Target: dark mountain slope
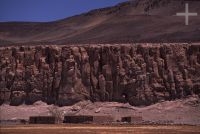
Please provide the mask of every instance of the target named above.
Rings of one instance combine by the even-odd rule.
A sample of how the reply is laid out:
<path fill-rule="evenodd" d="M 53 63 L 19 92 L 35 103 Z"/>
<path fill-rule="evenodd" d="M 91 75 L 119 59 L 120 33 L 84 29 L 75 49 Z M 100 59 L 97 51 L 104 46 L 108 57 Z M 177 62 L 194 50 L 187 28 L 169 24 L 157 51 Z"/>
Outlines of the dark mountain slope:
<path fill-rule="evenodd" d="M 17 43 L 40 42 L 44 42 L 60 44 L 71 43 L 105 43 L 148 42 L 196 42 L 200 41 L 200 17 L 190 17 L 189 26 L 184 26 L 185 18 L 183 17 L 179 17 L 175 16 L 177 12 L 184 12 L 185 8 L 185 0 L 138 0 L 130 2 L 130 1 L 119 4 L 113 7 L 111 7 L 93 10 L 87 13 L 60 20 L 54 22 L 42 23 L 11 22 L 4 23 L 0 23 L 0 40 L 3 40 L 3 44 L 12 42 Z M 189 1 L 189 12 L 196 12 L 200 15 L 200 2 L 196 1 Z"/>

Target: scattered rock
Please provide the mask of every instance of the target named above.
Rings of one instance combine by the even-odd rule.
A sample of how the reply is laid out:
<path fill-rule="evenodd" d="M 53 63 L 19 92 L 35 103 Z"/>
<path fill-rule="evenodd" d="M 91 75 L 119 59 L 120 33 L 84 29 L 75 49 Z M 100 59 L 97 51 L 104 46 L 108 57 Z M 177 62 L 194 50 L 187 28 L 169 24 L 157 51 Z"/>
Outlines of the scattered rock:
<path fill-rule="evenodd" d="M 80 111 L 81 107 L 79 106 L 73 106 L 71 109 L 71 111 Z"/>
<path fill-rule="evenodd" d="M 48 105 L 46 103 L 41 101 L 38 101 L 32 104 L 35 106 L 37 106 Z"/>
<path fill-rule="evenodd" d="M 99 108 L 95 110 L 95 113 L 100 113 L 101 109 L 102 108 Z"/>

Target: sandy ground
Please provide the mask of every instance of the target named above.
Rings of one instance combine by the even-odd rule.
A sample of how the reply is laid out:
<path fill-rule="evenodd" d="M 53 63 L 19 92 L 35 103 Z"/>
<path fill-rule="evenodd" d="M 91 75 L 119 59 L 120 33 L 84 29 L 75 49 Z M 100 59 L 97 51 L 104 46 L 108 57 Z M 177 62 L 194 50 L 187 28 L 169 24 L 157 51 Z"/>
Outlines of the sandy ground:
<path fill-rule="evenodd" d="M 192 96 L 186 99 L 171 101 L 167 101 L 158 103 L 150 106 L 142 107 L 135 107 L 128 104 L 113 102 L 97 102 L 93 103 L 89 101 L 80 102 L 72 106 L 59 107 L 56 109 L 64 115 L 62 116 L 67 115 L 108 115 L 113 116 L 116 121 L 121 119 L 121 117 L 128 116 L 141 116 L 145 122 L 149 122 L 159 124 L 181 124 L 196 125 L 200 125 L 200 99 L 196 96 Z M 33 105 L 32 105 L 10 106 L 6 104 L 0 106 L 0 120 L 7 120 L 24 119 L 28 120 L 30 116 L 42 116 L 51 115 L 49 109 L 56 106 L 51 105 L 47 105 L 46 103 L 41 102 L 37 102 Z"/>
<path fill-rule="evenodd" d="M 131 133 L 138 134 L 186 134 L 199 134 L 200 132 L 200 128 L 197 126 L 184 126 L 186 125 L 180 126 L 175 126 L 177 125 L 171 126 L 163 126 L 157 125 L 151 126 L 147 125 L 137 126 L 134 125 L 112 126 L 92 125 L 85 125 L 38 125 L 40 126 L 36 125 L 20 126 L 5 126 L 0 129 L 1 133 L 2 134 L 27 134 L 86 134 L 84 133 L 91 134 L 133 134 Z"/>

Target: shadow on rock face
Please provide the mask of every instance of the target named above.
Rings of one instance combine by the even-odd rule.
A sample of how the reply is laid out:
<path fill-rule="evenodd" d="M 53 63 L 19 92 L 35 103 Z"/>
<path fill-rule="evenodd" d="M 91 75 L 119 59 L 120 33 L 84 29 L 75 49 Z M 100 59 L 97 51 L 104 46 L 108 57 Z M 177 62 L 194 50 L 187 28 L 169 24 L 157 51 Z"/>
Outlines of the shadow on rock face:
<path fill-rule="evenodd" d="M 25 93 L 22 91 L 16 91 L 14 92 L 13 93 L 12 98 L 10 102 L 10 105 L 15 106 L 17 106 L 23 104 L 25 100 Z"/>
<path fill-rule="evenodd" d="M 85 96 L 81 95 L 74 95 L 70 94 L 72 95 L 68 94 L 70 95 L 64 95 L 58 100 L 56 104 L 59 106 L 70 106 L 76 103 L 81 101 L 86 100 Z"/>

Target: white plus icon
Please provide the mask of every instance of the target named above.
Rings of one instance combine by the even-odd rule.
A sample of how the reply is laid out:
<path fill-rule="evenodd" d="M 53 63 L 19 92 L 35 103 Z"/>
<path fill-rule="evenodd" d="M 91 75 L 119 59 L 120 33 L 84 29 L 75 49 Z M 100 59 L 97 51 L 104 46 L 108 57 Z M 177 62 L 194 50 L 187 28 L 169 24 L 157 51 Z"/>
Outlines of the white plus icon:
<path fill-rule="evenodd" d="M 190 13 L 189 10 L 189 5 L 190 4 L 186 3 L 185 8 L 185 13 L 178 13 L 175 15 L 180 16 L 185 16 L 185 25 L 189 25 L 189 16 L 196 16 L 199 14 L 195 13 Z"/>

